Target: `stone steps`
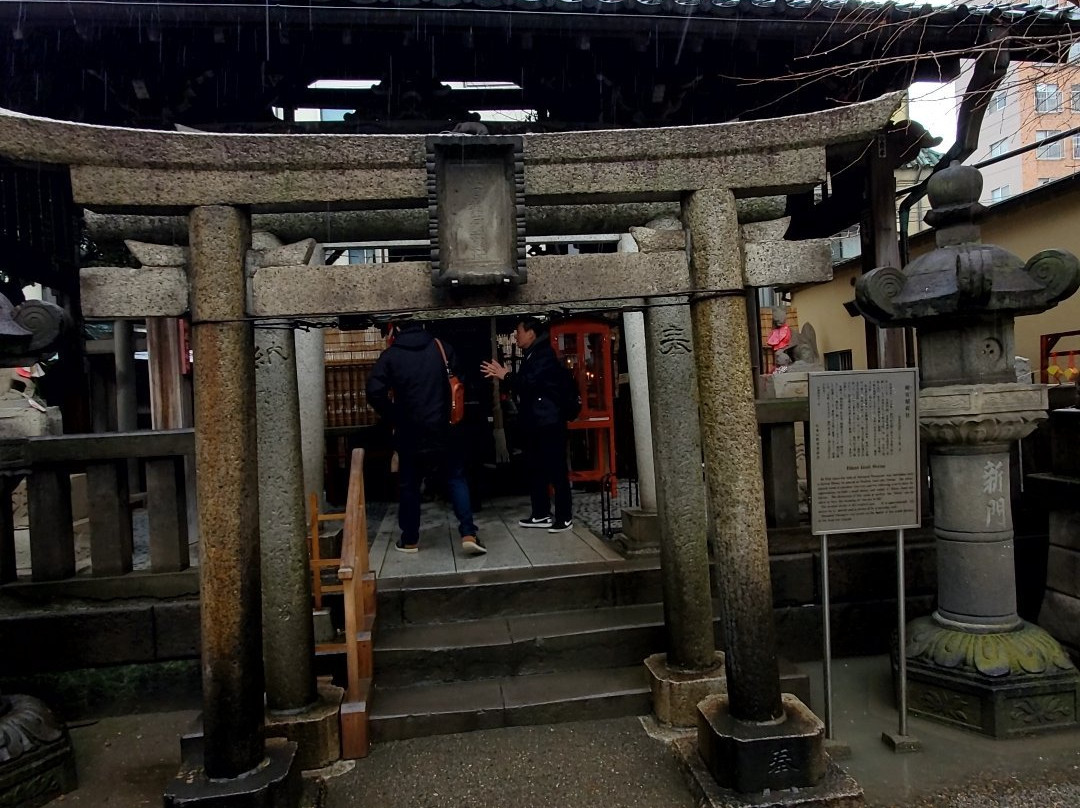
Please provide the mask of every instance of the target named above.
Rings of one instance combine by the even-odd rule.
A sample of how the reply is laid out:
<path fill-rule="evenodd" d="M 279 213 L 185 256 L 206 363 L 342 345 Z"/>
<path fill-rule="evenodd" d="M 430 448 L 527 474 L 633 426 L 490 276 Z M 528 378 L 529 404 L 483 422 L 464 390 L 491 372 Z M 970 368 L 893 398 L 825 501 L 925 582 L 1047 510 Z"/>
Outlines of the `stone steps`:
<path fill-rule="evenodd" d="M 554 612 L 662 602 L 662 592 L 659 562 L 655 559 L 628 560 L 421 576 L 414 578 L 380 579 L 378 583 L 379 631 L 398 625 L 441 623 L 504 616 Z"/>
<path fill-rule="evenodd" d="M 651 696 L 644 665 L 594 670 L 574 670 L 550 673 L 480 679 L 468 681 L 434 683 L 403 687 L 385 687 L 376 683 L 370 720 L 371 738 L 375 742 L 510 726 L 563 722 L 646 714 L 651 710 Z"/>
<path fill-rule="evenodd" d="M 659 573 L 655 559 L 631 562 L 420 577 L 380 582 L 378 620 L 374 643 L 374 689 L 371 700 L 371 734 L 374 741 L 461 732 L 476 729 L 645 714 L 651 712 L 651 696 L 643 660 L 666 647 Z M 806 700 L 810 696 L 807 677 L 785 669 L 782 687 Z M 339 655 L 323 654 L 318 660 L 324 671 L 344 665 Z"/>
<path fill-rule="evenodd" d="M 469 621 L 389 627 L 377 632 L 375 644 L 375 678 L 380 687 L 553 673 L 561 671 L 613 668 L 640 664 L 645 657 L 664 648 L 663 613 L 661 603 L 497 617 Z"/>

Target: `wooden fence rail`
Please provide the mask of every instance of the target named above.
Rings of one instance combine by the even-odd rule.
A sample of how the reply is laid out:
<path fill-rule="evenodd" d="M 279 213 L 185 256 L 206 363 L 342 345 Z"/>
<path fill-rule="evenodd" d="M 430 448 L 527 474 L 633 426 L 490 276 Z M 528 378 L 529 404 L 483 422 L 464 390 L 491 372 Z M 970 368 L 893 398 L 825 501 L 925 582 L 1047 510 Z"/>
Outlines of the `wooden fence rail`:
<path fill-rule="evenodd" d="M 11 497 L 19 481 L 26 478 L 30 542 L 31 579 L 36 582 L 57 581 L 75 577 L 76 563 L 70 480 L 72 474 L 86 473 L 91 576 L 121 576 L 133 571 L 133 529 L 128 477 L 128 459 L 145 460 L 150 569 L 152 573 L 175 572 L 189 567 L 185 458 L 194 454 L 194 434 L 192 429 L 172 430 L 54 436 L 0 442 L 0 534 L 0 584 L 17 581 Z"/>

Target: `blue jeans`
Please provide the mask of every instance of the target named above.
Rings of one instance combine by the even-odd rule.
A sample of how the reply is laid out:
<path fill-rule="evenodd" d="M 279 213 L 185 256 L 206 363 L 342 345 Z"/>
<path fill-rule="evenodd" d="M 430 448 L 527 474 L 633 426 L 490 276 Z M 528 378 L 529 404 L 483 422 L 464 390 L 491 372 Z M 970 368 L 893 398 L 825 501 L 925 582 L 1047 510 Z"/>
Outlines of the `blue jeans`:
<path fill-rule="evenodd" d="M 458 530 L 460 536 L 477 535 L 477 527 L 473 520 L 469 489 L 465 474 L 464 458 L 462 452 L 449 448 L 437 449 L 411 449 L 402 445 L 399 449 L 399 523 L 402 544 L 415 544 L 419 542 L 420 522 L 421 486 L 425 476 L 445 483 L 447 496 L 459 523 Z"/>

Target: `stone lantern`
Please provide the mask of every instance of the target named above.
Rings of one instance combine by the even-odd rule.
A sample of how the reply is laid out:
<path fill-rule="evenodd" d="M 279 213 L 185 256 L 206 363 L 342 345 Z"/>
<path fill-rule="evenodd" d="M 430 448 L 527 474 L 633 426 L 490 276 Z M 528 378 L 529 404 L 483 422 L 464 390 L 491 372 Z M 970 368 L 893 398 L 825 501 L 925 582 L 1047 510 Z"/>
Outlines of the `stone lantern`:
<path fill-rule="evenodd" d="M 1017 383 L 1014 365 L 1014 317 L 1046 311 L 1080 287 L 1080 265 L 1074 255 L 1057 249 L 1040 252 L 1026 262 L 1002 248 L 981 243 L 977 220 L 985 208 L 978 203 L 983 181 L 978 170 L 955 163 L 930 179 L 928 223 L 936 227 L 936 249 L 910 262 L 903 270 L 881 267 L 858 279 L 855 303 L 864 317 L 883 327 L 911 326 L 917 329 L 920 379 L 920 428 L 930 454 L 938 571 L 938 605 L 932 616 L 916 619 L 909 625 L 906 652 L 912 713 L 998 738 L 1076 724 L 1079 675 L 1057 641 L 1040 628 L 1022 620 L 1017 614 L 1009 467 L 1010 445 L 1029 434 L 1047 415 L 1047 391 L 1043 385 Z"/>
<path fill-rule="evenodd" d="M 41 700 L 27 695 L 6 695 L 0 692 L 0 806 L 35 808 L 75 789 L 77 785 L 73 747 L 66 728 Z M 28 397 L 10 389 L 11 369 L 36 362 L 38 358 L 51 352 L 68 325 L 65 313 L 57 305 L 40 301 L 26 301 L 15 307 L 4 295 L 0 295 L 0 440 L 22 439 L 33 436 L 59 432 L 60 420 L 58 408 L 33 408 Z M 23 474 L 0 474 L 0 489 L 7 498 Z M 2 652 L 16 654 L 20 649 L 7 647 Z M 0 559 L 0 571 L 6 565 Z"/>

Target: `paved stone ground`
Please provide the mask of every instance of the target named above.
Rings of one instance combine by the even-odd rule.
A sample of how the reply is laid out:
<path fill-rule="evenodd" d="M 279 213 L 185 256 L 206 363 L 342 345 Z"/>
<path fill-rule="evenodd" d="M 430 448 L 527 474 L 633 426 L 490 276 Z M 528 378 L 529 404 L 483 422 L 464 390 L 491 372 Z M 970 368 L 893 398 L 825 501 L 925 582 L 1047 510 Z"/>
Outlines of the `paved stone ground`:
<path fill-rule="evenodd" d="M 509 728 L 380 744 L 366 760 L 339 765 L 340 773 L 326 779 L 324 808 L 433 808 L 437 806 L 536 808 L 623 807 L 692 808 L 693 801 L 667 745 L 648 736 L 637 717 L 567 724 Z M 913 719 L 911 729 L 926 745 L 921 754 L 895 756 L 880 744 L 881 717 L 872 709 L 853 725 L 844 717 L 840 737 L 852 744 L 853 756 L 843 764 L 866 790 L 868 808 L 1075 808 L 1080 805 L 1080 730 L 1035 739 L 996 742 Z M 161 805 L 161 793 L 179 766 L 178 735 L 190 727 L 196 712 L 184 711 L 109 718 L 72 728 L 80 781 L 79 790 L 49 804 L 53 808 L 68 806 L 114 807 Z M 860 676 L 868 669 L 855 667 Z"/>
<path fill-rule="evenodd" d="M 846 658 L 834 662 L 834 736 L 852 747 L 852 756 L 841 764 L 863 786 L 870 808 L 1075 808 L 1080 805 L 1080 729 L 1023 739 L 996 740 L 910 717 L 907 731 L 922 743 L 922 752 L 896 755 L 880 739 L 882 731 L 897 732 L 897 713 L 893 703 L 891 674 L 887 657 Z M 813 704 L 823 705 L 820 662 L 799 665 L 811 678 Z"/>
<path fill-rule="evenodd" d="M 349 773 L 329 781 L 327 808 L 399 808 L 432 808 L 450 806 L 534 808 L 602 806 L 609 808 L 648 806 L 655 808 L 693 808 L 694 802 L 666 744 L 648 737 L 636 717 L 599 721 L 498 729 L 462 735 L 415 739 L 376 746 L 371 755 Z"/>

